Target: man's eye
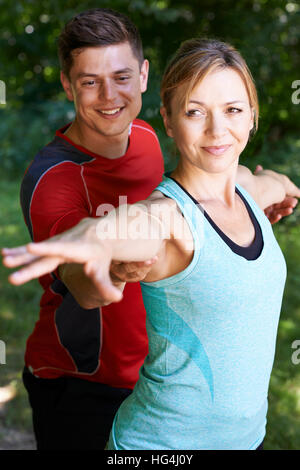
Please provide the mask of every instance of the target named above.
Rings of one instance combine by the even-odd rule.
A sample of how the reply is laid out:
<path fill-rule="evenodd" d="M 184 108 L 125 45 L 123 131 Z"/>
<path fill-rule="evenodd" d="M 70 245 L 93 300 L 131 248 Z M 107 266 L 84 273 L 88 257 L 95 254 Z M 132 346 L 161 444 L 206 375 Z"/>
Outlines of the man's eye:
<path fill-rule="evenodd" d="M 87 86 L 92 86 L 96 83 L 95 82 L 94 80 L 90 80 L 90 81 L 83 82 L 82 85 Z"/>
<path fill-rule="evenodd" d="M 129 80 L 130 77 L 128 76 L 121 76 L 116 79 L 119 81 L 125 81 Z"/>

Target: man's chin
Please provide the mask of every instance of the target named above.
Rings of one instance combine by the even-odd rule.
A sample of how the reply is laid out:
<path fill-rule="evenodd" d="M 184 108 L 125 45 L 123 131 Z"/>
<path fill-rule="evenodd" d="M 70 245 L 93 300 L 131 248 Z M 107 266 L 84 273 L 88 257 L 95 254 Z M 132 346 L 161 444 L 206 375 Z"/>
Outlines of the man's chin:
<path fill-rule="evenodd" d="M 109 128 L 111 129 L 106 129 L 95 127 L 94 130 L 97 134 L 107 138 L 119 138 L 126 137 L 128 136 L 130 124 L 127 125 L 127 126 L 117 129 Z"/>

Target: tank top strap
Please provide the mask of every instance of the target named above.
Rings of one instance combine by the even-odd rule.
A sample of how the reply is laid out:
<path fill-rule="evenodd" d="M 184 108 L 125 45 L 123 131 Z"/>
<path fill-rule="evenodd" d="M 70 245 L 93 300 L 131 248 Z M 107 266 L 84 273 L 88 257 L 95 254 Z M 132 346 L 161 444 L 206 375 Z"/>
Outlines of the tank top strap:
<path fill-rule="evenodd" d="M 195 204 L 183 190 L 170 178 L 164 175 L 162 182 L 155 189 L 159 191 L 176 202 L 183 216 L 188 224 L 194 239 L 194 250 L 199 251 L 203 245 L 204 237 L 204 227 L 205 219 L 204 215 L 203 210 L 200 206 Z M 180 231 L 177 233 L 180 234 Z"/>
<path fill-rule="evenodd" d="M 237 183 L 236 182 L 236 187 L 240 192 L 251 208 L 263 232 L 266 230 L 269 235 L 270 230 L 272 233 L 272 226 L 269 221 L 269 220 L 265 215 L 264 211 L 260 208 L 256 202 L 248 192 L 241 186 Z"/>

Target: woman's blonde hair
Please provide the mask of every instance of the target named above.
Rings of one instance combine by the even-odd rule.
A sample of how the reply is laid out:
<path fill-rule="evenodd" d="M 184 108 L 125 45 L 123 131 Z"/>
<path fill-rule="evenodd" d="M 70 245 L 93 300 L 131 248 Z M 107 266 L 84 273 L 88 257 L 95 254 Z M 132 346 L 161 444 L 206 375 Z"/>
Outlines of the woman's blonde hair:
<path fill-rule="evenodd" d="M 191 93 L 195 86 L 209 73 L 217 69 L 230 68 L 238 72 L 244 82 L 248 95 L 250 105 L 254 112 L 254 129 L 257 130 L 258 124 L 259 108 L 257 92 L 252 75 L 245 61 L 237 50 L 232 46 L 226 43 L 213 39 L 205 39 L 195 38 L 183 42 L 167 66 L 162 79 L 161 88 L 161 100 L 163 105 L 166 109 L 167 114 L 171 114 L 171 101 L 175 91 L 180 85 L 186 85 L 185 93 L 183 99 L 183 104 L 186 108 Z"/>

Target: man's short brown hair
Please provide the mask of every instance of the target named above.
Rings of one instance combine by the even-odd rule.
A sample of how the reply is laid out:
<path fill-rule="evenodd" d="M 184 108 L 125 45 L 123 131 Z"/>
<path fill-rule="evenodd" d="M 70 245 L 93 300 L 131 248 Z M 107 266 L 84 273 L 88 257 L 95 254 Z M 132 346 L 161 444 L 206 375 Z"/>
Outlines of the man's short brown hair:
<path fill-rule="evenodd" d="M 94 47 L 114 45 L 126 42 L 130 44 L 133 53 L 141 66 L 144 60 L 141 38 L 136 27 L 126 15 L 106 8 L 97 8 L 85 11 L 72 18 L 65 26 L 58 39 L 58 52 L 61 68 L 65 75 L 69 76 L 70 70 L 73 64 L 73 50 L 89 47 Z"/>

